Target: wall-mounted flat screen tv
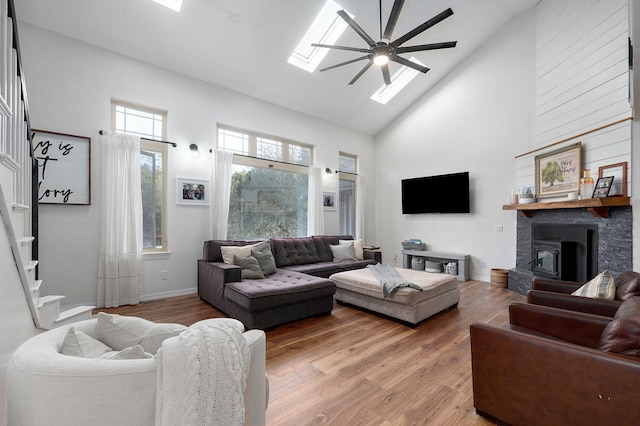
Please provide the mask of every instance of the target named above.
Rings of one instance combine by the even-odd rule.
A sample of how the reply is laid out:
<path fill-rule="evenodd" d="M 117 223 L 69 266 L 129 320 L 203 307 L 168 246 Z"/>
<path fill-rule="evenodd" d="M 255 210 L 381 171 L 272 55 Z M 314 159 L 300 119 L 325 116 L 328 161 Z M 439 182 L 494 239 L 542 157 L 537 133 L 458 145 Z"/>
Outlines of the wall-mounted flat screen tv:
<path fill-rule="evenodd" d="M 469 188 L 469 172 L 460 172 L 451 174 L 421 177 L 401 180 L 402 188 L 402 214 L 408 214 L 431 213 L 470 213 Z"/>

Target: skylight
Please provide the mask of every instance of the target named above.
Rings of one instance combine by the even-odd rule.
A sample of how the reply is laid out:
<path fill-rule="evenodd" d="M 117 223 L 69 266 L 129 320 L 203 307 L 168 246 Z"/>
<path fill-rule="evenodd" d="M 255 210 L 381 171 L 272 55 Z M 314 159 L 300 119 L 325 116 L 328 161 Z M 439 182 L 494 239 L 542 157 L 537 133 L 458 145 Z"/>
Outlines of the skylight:
<path fill-rule="evenodd" d="M 311 43 L 328 44 L 334 44 L 346 29 L 348 25 L 337 13 L 342 7 L 332 0 L 327 0 L 312 24 L 288 60 L 289 63 L 310 72 L 314 71 L 330 49 L 313 47 L 312 48 Z M 347 12 L 352 19 L 353 15 Z"/>
<path fill-rule="evenodd" d="M 179 12 L 181 8 L 182 2 L 184 0 L 152 0 L 177 12 Z"/>
<path fill-rule="evenodd" d="M 398 71 L 391 76 L 391 85 L 384 85 L 370 97 L 371 99 L 382 104 L 385 104 L 401 91 L 404 87 L 416 77 L 420 72 L 412 68 L 403 65 Z M 414 57 L 410 57 L 410 61 L 419 65 L 426 66 Z"/>

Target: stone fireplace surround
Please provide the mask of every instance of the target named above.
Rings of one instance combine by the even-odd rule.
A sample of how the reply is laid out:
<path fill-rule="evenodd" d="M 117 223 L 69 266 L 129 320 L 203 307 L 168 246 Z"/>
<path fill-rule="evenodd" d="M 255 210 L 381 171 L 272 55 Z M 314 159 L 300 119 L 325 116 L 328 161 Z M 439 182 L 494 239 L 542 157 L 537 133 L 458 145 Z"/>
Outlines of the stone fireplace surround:
<path fill-rule="evenodd" d="M 525 217 L 519 213 L 517 219 L 517 234 L 516 267 L 509 271 L 508 288 L 517 293 L 524 295 L 531 289 L 531 285 L 534 275 L 531 271 L 533 224 L 572 225 L 570 226 L 583 225 L 592 229 L 598 228 L 595 238 L 597 242 L 597 272 L 610 271 L 615 278 L 623 272 L 632 270 L 632 207 L 627 207 L 609 207 L 609 218 L 603 218 L 594 216 L 585 209 L 565 209 L 539 210 L 532 212 L 531 217 Z M 588 276 L 587 280 L 593 278 Z"/>

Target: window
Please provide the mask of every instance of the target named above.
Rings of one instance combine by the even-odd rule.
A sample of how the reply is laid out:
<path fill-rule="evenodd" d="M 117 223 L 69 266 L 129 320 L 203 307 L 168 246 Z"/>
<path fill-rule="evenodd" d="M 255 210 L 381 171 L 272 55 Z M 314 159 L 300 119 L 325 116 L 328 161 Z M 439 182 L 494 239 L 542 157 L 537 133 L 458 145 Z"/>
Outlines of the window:
<path fill-rule="evenodd" d="M 164 6 L 177 12 L 179 12 L 181 8 L 182 4 L 182 0 L 153 0 L 156 2 Z"/>
<path fill-rule="evenodd" d="M 414 69 L 403 65 L 400 69 L 391 76 L 391 84 L 389 85 L 384 84 L 369 98 L 384 105 L 387 103 L 396 95 L 420 73 L 420 71 Z M 426 66 L 414 57 L 410 57 L 410 61 L 419 65 Z"/>
<path fill-rule="evenodd" d="M 336 13 L 344 8 L 332 0 L 327 0 L 309 28 L 288 60 L 289 63 L 310 72 L 314 71 L 322 60 L 327 54 L 329 49 L 310 46 L 312 43 L 333 45 L 347 28 L 348 24 Z M 352 19 L 355 16 L 347 12 Z"/>
<path fill-rule="evenodd" d="M 143 247 L 145 252 L 162 251 L 167 251 L 166 222 L 167 154 L 167 144 L 141 140 L 141 153 L 140 157 L 141 173 L 141 182 L 143 213 Z M 154 140 L 164 140 L 166 136 L 166 111 L 163 111 L 112 101 L 112 129 L 117 132 L 137 135 L 142 138 Z"/>
<path fill-rule="evenodd" d="M 357 156 L 340 152 L 339 155 L 339 211 L 340 233 L 344 235 L 354 235 L 355 231 L 356 190 L 357 164 Z"/>
<path fill-rule="evenodd" d="M 273 237 L 296 237 L 307 236 L 308 176 L 308 168 L 313 158 L 313 150 L 310 146 L 285 139 L 227 127 L 218 126 L 218 147 L 235 153 L 231 190 L 227 238 L 232 239 L 257 239 Z"/>

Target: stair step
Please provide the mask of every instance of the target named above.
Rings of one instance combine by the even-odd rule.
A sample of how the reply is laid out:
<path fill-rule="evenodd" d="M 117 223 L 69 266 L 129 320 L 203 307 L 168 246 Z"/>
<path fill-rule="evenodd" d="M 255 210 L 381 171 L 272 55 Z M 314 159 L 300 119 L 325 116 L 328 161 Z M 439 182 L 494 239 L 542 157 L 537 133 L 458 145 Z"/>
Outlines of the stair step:
<path fill-rule="evenodd" d="M 39 291 L 39 290 L 41 286 L 43 281 L 41 280 L 36 280 L 33 284 L 31 288 L 32 288 L 32 291 Z"/>
<path fill-rule="evenodd" d="M 67 323 L 74 322 L 84 319 L 90 319 L 92 315 L 92 312 L 95 306 L 76 306 L 78 307 L 71 308 L 60 313 L 58 317 L 54 322 L 56 327 Z M 83 316 L 84 314 L 85 318 L 78 318 Z"/>
<path fill-rule="evenodd" d="M 35 240 L 35 237 L 31 236 L 29 237 L 25 237 L 20 240 L 21 245 L 23 245 L 24 246 L 29 244 Z"/>
<path fill-rule="evenodd" d="M 42 283 L 42 280 L 36 280 L 31 287 L 31 291 L 32 299 L 34 300 L 34 304 L 39 307 L 39 301 L 40 297 L 39 294 Z"/>
<path fill-rule="evenodd" d="M 29 209 L 31 208 L 27 205 L 19 204 L 20 203 L 15 203 L 11 205 L 14 212 L 23 212 L 31 210 Z"/>
<path fill-rule="evenodd" d="M 34 270 L 38 264 L 38 261 L 36 260 L 32 260 L 32 261 L 28 263 L 25 267 L 26 272 L 30 272 Z"/>
<path fill-rule="evenodd" d="M 39 302 L 40 302 L 38 307 L 41 308 L 46 305 L 47 305 L 58 302 L 64 299 L 65 297 L 66 296 L 56 295 L 52 295 L 48 296 L 44 296 L 40 297 Z"/>

